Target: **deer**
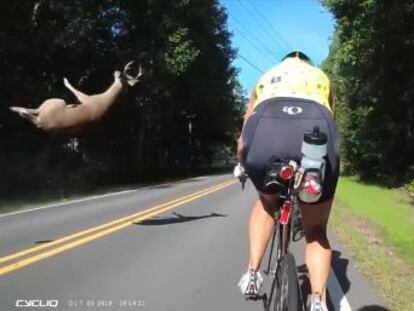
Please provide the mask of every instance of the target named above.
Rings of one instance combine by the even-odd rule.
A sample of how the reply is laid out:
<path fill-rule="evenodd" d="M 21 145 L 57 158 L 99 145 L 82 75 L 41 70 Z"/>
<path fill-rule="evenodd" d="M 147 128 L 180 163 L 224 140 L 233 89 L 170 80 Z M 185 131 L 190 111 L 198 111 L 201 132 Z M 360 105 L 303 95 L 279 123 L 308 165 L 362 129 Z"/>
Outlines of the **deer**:
<path fill-rule="evenodd" d="M 139 82 L 143 72 L 141 64 L 136 76 L 132 76 L 128 74 L 134 61 L 130 61 L 124 68 L 123 72 L 117 71 L 114 72 L 114 81 L 107 90 L 101 93 L 92 95 L 87 95 L 71 85 L 67 78 L 62 79 L 64 84 L 75 96 L 79 103 L 71 104 L 67 104 L 65 100 L 60 98 L 51 98 L 44 101 L 38 108 L 34 109 L 13 106 L 9 108 L 31 122 L 40 129 L 46 131 L 58 131 L 75 132 L 96 121 L 102 118 L 108 110 L 116 101 L 119 96 L 126 86 L 133 86 Z"/>

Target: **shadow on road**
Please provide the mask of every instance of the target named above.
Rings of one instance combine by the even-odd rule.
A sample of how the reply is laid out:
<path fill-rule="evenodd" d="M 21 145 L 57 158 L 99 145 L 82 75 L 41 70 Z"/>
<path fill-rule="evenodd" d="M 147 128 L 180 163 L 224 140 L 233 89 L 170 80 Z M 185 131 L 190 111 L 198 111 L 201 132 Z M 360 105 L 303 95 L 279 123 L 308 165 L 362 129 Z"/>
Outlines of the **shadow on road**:
<path fill-rule="evenodd" d="M 349 291 L 351 283 L 347 275 L 347 271 L 349 263 L 349 259 L 341 258 L 341 252 L 336 250 L 332 250 L 331 268 L 334 273 L 336 278 L 338 281 L 344 295 Z M 340 303 L 343 297 L 343 296 L 340 297 L 336 296 L 337 299 L 333 300 L 334 297 L 330 296 L 328 290 L 328 308 L 335 310 L 340 310 Z"/>
<path fill-rule="evenodd" d="M 227 217 L 227 215 L 220 214 L 216 213 L 212 213 L 208 215 L 196 216 L 184 216 L 180 214 L 176 213 L 172 213 L 176 216 L 174 217 L 166 217 L 160 218 L 158 217 L 150 219 L 135 223 L 133 224 L 140 225 L 166 225 L 180 223 L 192 221 L 209 218 L 218 217 Z"/>
<path fill-rule="evenodd" d="M 365 306 L 363 307 L 358 309 L 358 311 L 390 311 L 389 309 L 378 305 L 373 305 L 369 306 Z"/>
<path fill-rule="evenodd" d="M 344 294 L 348 293 L 350 286 L 350 282 L 347 276 L 347 269 L 349 262 L 347 259 L 341 258 L 341 253 L 333 249 L 332 254 L 331 266 L 340 285 Z M 298 270 L 299 282 L 303 300 L 306 304 L 308 300 L 308 296 L 311 292 L 311 288 L 309 279 L 308 274 L 308 270 L 305 264 L 297 267 Z M 327 301 L 329 310 L 340 310 L 340 301 L 332 301 L 328 290 Z M 371 309 L 367 309 L 366 311 Z"/>
<path fill-rule="evenodd" d="M 335 274 L 335 276 L 338 281 L 344 295 L 350 290 L 351 283 L 347 275 L 347 271 L 349 263 L 349 259 L 341 258 L 341 252 L 334 250 L 332 252 L 331 266 L 332 270 Z M 308 275 L 308 270 L 305 264 L 297 267 L 298 271 L 299 282 L 303 300 L 306 304 L 308 300 L 308 295 L 310 295 L 311 291 L 310 281 Z M 329 310 L 341 310 L 340 302 L 343 296 L 334 295 L 330 295 L 328 288 L 327 297 L 327 304 Z M 358 309 L 357 311 L 391 311 L 387 308 L 382 306 L 376 305 L 370 305 Z"/>
<path fill-rule="evenodd" d="M 311 293 L 311 289 L 310 282 L 308 276 L 308 271 L 307 267 L 304 263 L 303 265 L 297 267 L 298 272 L 299 284 L 302 295 L 302 300 L 306 306 L 306 304 L 308 299 L 308 295 Z"/>
<path fill-rule="evenodd" d="M 43 240 L 39 241 L 36 241 L 35 244 L 44 244 L 53 242 L 55 240 Z"/>

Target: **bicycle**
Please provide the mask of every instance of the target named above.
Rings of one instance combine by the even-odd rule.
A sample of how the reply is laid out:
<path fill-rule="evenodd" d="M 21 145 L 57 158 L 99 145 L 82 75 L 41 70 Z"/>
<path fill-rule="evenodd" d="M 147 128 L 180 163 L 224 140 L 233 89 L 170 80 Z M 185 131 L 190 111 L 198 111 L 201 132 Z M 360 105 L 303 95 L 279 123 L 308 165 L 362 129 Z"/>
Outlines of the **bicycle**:
<path fill-rule="evenodd" d="M 301 230 L 301 216 L 298 204 L 298 193 L 301 188 L 305 170 L 292 160 L 288 161 L 283 161 L 277 160 L 271 170 L 267 171 L 266 176 L 274 185 L 278 190 L 278 200 L 275 215 L 275 227 L 271 239 L 270 250 L 267 268 L 264 272 L 265 275 L 273 275 L 270 293 L 255 297 L 250 297 L 247 299 L 254 300 L 262 299 L 265 311 L 269 311 L 271 306 L 272 301 L 274 298 L 273 311 L 294 311 L 303 310 L 304 305 L 298 279 L 298 274 L 294 257 L 289 251 L 290 240 L 296 241 L 303 237 L 303 233 Z M 244 190 L 245 177 L 238 179 L 242 182 L 242 186 Z M 279 295 L 274 295 L 276 291 Z"/>

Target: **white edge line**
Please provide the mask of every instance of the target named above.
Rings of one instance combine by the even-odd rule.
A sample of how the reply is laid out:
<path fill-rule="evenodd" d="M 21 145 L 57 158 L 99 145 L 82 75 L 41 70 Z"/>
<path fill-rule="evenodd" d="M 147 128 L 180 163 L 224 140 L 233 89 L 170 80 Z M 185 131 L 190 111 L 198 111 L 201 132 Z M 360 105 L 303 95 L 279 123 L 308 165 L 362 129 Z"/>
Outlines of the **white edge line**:
<path fill-rule="evenodd" d="M 80 199 L 67 201 L 68 202 L 57 203 L 30 209 L 26 209 L 19 211 L 2 214 L 0 214 L 0 218 L 6 217 L 7 216 L 11 216 L 30 212 L 49 208 L 56 207 L 73 204 L 88 201 L 94 200 L 106 197 L 114 196 L 133 192 L 144 189 L 149 188 L 156 186 L 162 186 L 174 183 L 175 182 L 167 182 L 165 183 L 157 184 L 155 185 L 145 186 L 141 188 L 129 190 L 125 190 L 117 192 L 109 193 L 101 195 L 96 195 Z M 203 178 L 208 177 L 208 175 L 204 175 L 202 176 L 191 177 L 187 179 L 192 179 Z M 181 180 L 178 181 L 178 182 L 187 180 L 185 179 Z"/>
<path fill-rule="evenodd" d="M 342 289 L 338 280 L 332 268 L 330 268 L 327 287 L 328 287 L 329 295 L 334 306 L 335 307 L 339 305 L 339 310 L 334 310 L 337 311 L 352 311 L 352 309 L 347 299 L 345 294 Z"/>
<path fill-rule="evenodd" d="M 0 214 L 0 218 L 29 212 L 34 211 L 50 208 L 73 204 L 81 202 L 89 201 L 99 199 L 104 197 L 108 197 L 113 196 L 124 194 L 137 191 L 137 189 L 133 189 L 135 190 L 127 190 L 99 195 L 91 196 L 86 198 L 74 200 L 72 200 L 65 202 L 53 204 L 48 205 L 30 209 L 26 209 L 19 211 L 2 214 Z"/>

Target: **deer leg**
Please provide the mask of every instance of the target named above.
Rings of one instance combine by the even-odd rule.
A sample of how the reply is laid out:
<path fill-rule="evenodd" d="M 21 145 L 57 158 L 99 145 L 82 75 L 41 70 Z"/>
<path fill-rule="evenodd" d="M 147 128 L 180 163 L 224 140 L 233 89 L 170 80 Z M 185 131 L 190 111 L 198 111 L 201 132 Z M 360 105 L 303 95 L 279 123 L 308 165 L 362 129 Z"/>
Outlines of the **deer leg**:
<path fill-rule="evenodd" d="M 25 111 L 29 113 L 34 115 L 38 115 L 39 113 L 39 109 L 33 109 L 25 108 Z"/>
<path fill-rule="evenodd" d="M 39 114 L 39 109 L 33 109 L 22 107 L 21 107 L 14 106 L 10 107 L 10 111 L 11 110 L 18 113 L 23 113 L 21 112 L 37 115 Z"/>
<path fill-rule="evenodd" d="M 34 123 L 36 121 L 38 113 L 39 113 L 37 109 L 29 109 L 22 107 L 10 107 L 11 110 L 18 113 L 20 116 Z"/>
<path fill-rule="evenodd" d="M 81 103 L 84 103 L 85 101 L 89 96 L 74 88 L 65 77 L 64 79 L 64 84 L 76 97 Z"/>
<path fill-rule="evenodd" d="M 37 115 L 36 115 L 29 113 L 24 112 L 20 113 L 20 116 L 32 122 L 32 123 L 36 124 L 37 119 Z"/>

